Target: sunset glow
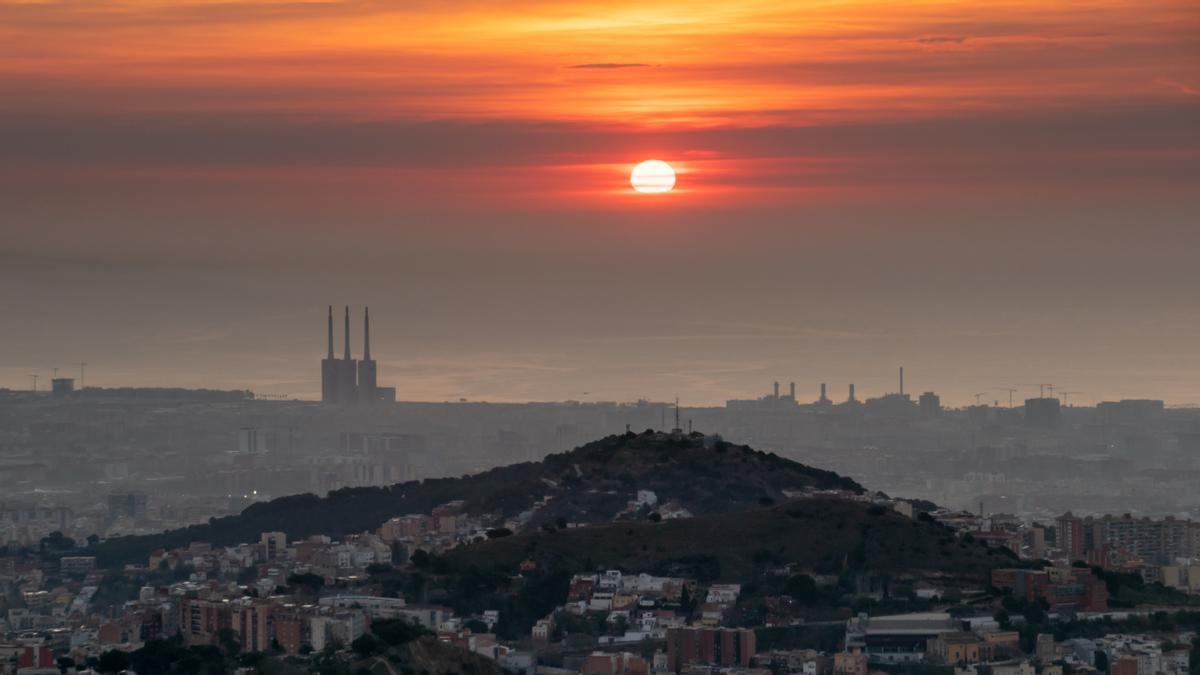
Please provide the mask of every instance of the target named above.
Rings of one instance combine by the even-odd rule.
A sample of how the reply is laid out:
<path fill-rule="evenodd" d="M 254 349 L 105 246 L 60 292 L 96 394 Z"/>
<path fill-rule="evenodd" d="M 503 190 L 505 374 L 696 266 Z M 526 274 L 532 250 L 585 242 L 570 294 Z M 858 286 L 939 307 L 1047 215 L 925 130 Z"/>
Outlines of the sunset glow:
<path fill-rule="evenodd" d="M 984 126 L 998 114 L 1057 118 L 1119 104 L 1127 117 L 1172 105 L 1194 105 L 1200 88 L 1194 61 L 1175 56 L 1198 50 L 1200 23 L 1193 5 L 1179 0 L 961 3 L 943 0 L 902 5 L 868 1 L 803 4 L 770 1 L 718 7 L 688 2 L 602 2 L 427 3 L 391 5 L 354 1 L 300 3 L 137 0 L 133 2 L 0 2 L 0 76 L 10 117 L 103 122 L 115 144 L 137 131 L 169 136 L 180 124 L 216 143 L 246 136 L 250 145 L 222 159 L 202 159 L 203 146 L 133 143 L 119 152 L 124 165 L 200 164 L 217 175 L 247 161 L 268 168 L 313 154 L 312 145 L 285 140 L 296 129 L 326 129 L 335 141 L 322 147 L 322 165 L 418 166 L 501 162 L 515 173 L 612 161 L 612 153 L 648 140 L 665 150 L 752 165 L 756 185 L 808 191 L 814 183 L 787 178 L 814 162 L 838 165 L 819 182 L 827 188 L 894 180 L 877 169 L 909 151 L 893 144 L 818 142 L 798 159 L 810 130 L 907 125 L 918 135 L 922 125 L 948 119 Z M 960 179 L 961 143 L 933 138 L 919 182 Z M 478 136 L 481 122 L 533 139 L 498 158 L 479 156 L 485 149 L 454 140 Z M 1038 148 L 1044 161 L 1094 163 L 1071 146 Z M 718 187 L 733 187 L 746 175 L 709 173 Z M 565 186 L 543 181 L 532 192 L 561 193 Z M 1168 157 L 1142 154 L 1138 162 L 1162 162 Z M 780 139 L 763 141 L 771 129 L 785 130 Z"/>
<path fill-rule="evenodd" d="M 386 353 L 404 355 L 406 397 L 576 398 L 583 390 L 620 400 L 694 392 L 697 401 L 722 402 L 734 389 L 750 395 L 784 363 L 866 382 L 903 356 L 914 372 L 946 367 L 945 380 L 968 377 L 947 352 L 992 348 L 963 397 L 1002 381 L 1048 381 L 998 371 L 1030 363 L 1030 341 L 1045 340 L 1039 359 L 1055 368 L 1098 353 L 1063 379 L 1097 397 L 1111 393 L 1138 357 L 1200 369 L 1193 347 L 1200 323 L 1190 291 L 1200 285 L 1190 254 L 1200 246 L 1194 191 L 1200 179 L 1200 13 L 1194 0 L 960 0 L 701 3 L 690 0 L 415 0 L 397 3 L 366 0 L 0 0 L 0 271 L 10 338 L 0 383 L 24 384 L 35 362 L 96 361 L 127 374 L 180 368 L 176 382 L 239 388 L 221 355 L 242 354 L 238 375 L 254 373 L 282 392 L 311 392 L 313 383 L 257 357 L 264 348 L 305 354 L 306 310 L 355 300 L 403 323 Z M 631 182 L 634 163 L 653 157 L 668 162 L 679 178 L 668 193 L 651 195 Z M 146 307 L 196 308 L 161 345 L 144 344 Z M 192 354 L 186 368 L 152 360 L 212 334 L 209 323 L 227 321 L 213 349 Z M 94 354 L 48 338 L 31 316 L 40 312 L 67 333 L 94 335 Z M 854 335 L 860 350 L 827 356 L 817 343 L 829 332 Z M 1122 302 L 1143 329 L 1114 338 L 1108 321 Z M 1169 330 L 1144 330 L 1166 316 L 1183 317 Z M 251 340 L 242 333 L 251 323 L 275 327 Z M 1182 380 L 1171 385 L 1182 399 L 1196 388 Z"/>

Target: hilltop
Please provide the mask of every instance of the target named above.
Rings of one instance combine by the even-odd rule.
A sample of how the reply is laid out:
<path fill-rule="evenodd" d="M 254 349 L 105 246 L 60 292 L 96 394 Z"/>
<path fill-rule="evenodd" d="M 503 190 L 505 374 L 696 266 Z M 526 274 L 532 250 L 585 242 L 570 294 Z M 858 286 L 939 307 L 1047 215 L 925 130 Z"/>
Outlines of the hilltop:
<path fill-rule="evenodd" d="M 113 538 L 89 549 L 104 566 L 144 561 L 154 549 L 180 547 L 196 541 L 226 546 L 258 539 L 261 532 L 282 531 L 292 540 L 320 533 L 334 537 L 376 529 L 391 517 L 412 513 L 427 513 L 437 505 L 462 499 L 466 512 L 475 515 L 489 514 L 502 521 L 525 513 L 531 526 L 564 521 L 585 524 L 608 523 L 624 510 L 640 489 L 654 491 L 659 503 L 674 502 L 694 515 L 730 512 L 781 501 L 794 491 L 839 490 L 860 493 L 864 490 L 854 480 L 703 434 L 666 434 L 651 431 L 610 436 L 567 452 L 549 455 L 543 461 L 515 464 L 460 478 L 425 479 L 383 487 L 341 489 L 323 498 L 310 494 L 294 495 L 252 505 L 238 515 L 215 519 L 208 523 L 151 535 Z"/>

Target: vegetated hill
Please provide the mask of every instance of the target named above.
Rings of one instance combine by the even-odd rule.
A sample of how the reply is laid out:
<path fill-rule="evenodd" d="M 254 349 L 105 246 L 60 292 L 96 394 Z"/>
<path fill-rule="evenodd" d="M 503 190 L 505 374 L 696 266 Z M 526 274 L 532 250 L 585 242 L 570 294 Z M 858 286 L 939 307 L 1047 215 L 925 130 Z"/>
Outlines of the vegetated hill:
<path fill-rule="evenodd" d="M 892 575 L 911 573 L 921 576 L 932 574 L 966 584 L 985 584 L 990 569 L 1021 564 L 1008 550 L 988 547 L 983 542 L 957 538 L 949 528 L 926 519 L 913 520 L 886 508 L 838 498 L 822 497 L 800 499 L 774 506 L 677 520 L 625 522 L 552 531 L 542 530 L 461 546 L 443 556 L 451 569 L 514 572 L 524 560 L 534 560 L 540 573 L 577 573 L 608 569 L 696 577 L 704 581 L 748 582 L 765 568 L 793 564 L 797 569 L 826 574 L 861 571 Z"/>
<path fill-rule="evenodd" d="M 435 637 L 427 636 L 390 649 L 385 653 L 354 662 L 354 672 L 366 672 L 372 675 L 391 675 L 395 673 L 474 673 L 478 675 L 502 675 L 506 672 L 497 662 L 458 646 L 441 642 Z"/>
<path fill-rule="evenodd" d="M 153 549 L 180 547 L 194 541 L 225 545 L 258 540 L 261 532 L 282 531 L 293 539 L 321 533 L 335 537 L 374 529 L 391 517 L 412 513 L 428 513 L 434 506 L 458 499 L 464 500 L 467 512 L 509 518 L 526 511 L 544 499 L 548 503 L 532 517 L 531 525 L 556 522 L 605 523 L 624 510 L 638 490 L 654 490 L 660 503 L 675 501 L 696 515 L 734 511 L 785 499 L 784 490 L 838 489 L 861 493 L 864 489 L 849 478 L 701 434 L 675 435 L 649 432 L 611 436 L 564 453 L 549 455 L 543 461 L 515 464 L 460 478 L 428 479 L 379 488 L 351 488 L 333 491 L 325 499 L 306 493 L 252 505 L 239 514 L 160 534 L 114 538 L 89 549 L 103 566 L 144 561 Z"/>

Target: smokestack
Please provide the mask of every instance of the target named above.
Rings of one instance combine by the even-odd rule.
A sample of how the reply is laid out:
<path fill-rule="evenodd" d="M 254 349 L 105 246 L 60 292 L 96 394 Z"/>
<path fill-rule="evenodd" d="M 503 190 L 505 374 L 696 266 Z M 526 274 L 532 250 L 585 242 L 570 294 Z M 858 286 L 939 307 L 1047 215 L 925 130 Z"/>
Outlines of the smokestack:
<path fill-rule="evenodd" d="M 849 396 L 848 401 L 856 401 L 855 394 L 855 386 L 852 382 L 849 385 Z"/>
<path fill-rule="evenodd" d="M 350 333 L 350 320 L 349 307 L 345 306 L 345 315 L 344 324 L 345 328 L 344 343 L 344 358 L 347 362 L 351 360 Z"/>
<path fill-rule="evenodd" d="M 370 338 L 369 333 L 370 329 L 369 324 L 369 308 L 364 306 L 364 350 L 363 359 L 367 361 L 371 360 L 370 353 Z"/>
<path fill-rule="evenodd" d="M 774 383 L 774 396 L 777 400 L 779 397 L 779 382 L 777 381 L 775 382 Z"/>
<path fill-rule="evenodd" d="M 826 383 L 821 383 L 820 388 L 820 401 L 824 403 L 827 399 L 827 395 Z"/>
<path fill-rule="evenodd" d="M 899 392 L 902 396 L 904 393 L 904 368 L 900 366 L 899 371 Z"/>
<path fill-rule="evenodd" d="M 333 330 L 332 307 L 331 304 L 328 308 L 328 351 L 327 358 L 332 361 L 334 358 L 334 343 Z"/>
<path fill-rule="evenodd" d="M 795 401 L 796 393 L 796 387 L 795 382 L 791 382 L 789 386 L 790 393 L 790 397 Z"/>

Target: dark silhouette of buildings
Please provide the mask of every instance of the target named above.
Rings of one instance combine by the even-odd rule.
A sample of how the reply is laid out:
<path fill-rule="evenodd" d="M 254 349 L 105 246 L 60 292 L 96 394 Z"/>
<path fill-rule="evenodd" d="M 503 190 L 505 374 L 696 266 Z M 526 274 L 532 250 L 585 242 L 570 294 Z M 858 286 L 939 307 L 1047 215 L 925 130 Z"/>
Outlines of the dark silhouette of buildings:
<path fill-rule="evenodd" d="M 345 307 L 344 326 L 344 358 L 335 359 L 334 351 L 332 306 L 330 306 L 328 316 L 327 357 L 321 361 L 322 381 L 322 402 L 344 405 L 368 405 L 381 401 L 395 401 L 395 388 L 377 386 L 377 362 L 371 358 L 369 309 L 364 308 L 364 351 L 362 360 L 352 358 L 350 343 L 350 316 L 349 307 Z"/>

